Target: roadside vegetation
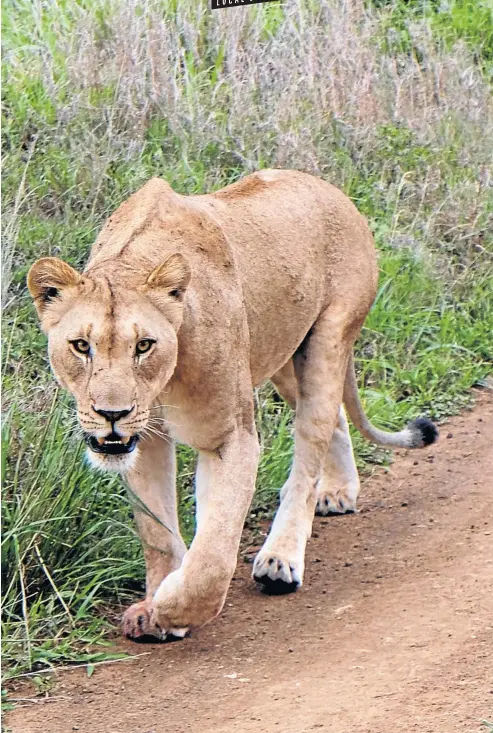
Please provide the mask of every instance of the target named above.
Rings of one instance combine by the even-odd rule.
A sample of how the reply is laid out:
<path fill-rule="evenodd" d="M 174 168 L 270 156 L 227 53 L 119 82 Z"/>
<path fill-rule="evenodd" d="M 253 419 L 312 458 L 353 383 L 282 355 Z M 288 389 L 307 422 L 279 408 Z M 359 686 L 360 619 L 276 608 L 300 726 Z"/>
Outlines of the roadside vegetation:
<path fill-rule="evenodd" d="M 382 428 L 396 428 L 423 412 L 438 420 L 469 404 L 471 385 L 486 383 L 493 359 L 493 9 L 490 0 L 385 1 L 299 0 L 210 12 L 204 0 L 90 0 L 49 0 L 43 3 L 5 0 L 3 18 L 3 389 L 2 475 L 3 487 L 2 575 L 4 664 L 7 677 L 68 662 L 97 662 L 116 653 L 109 641 L 117 607 L 143 591 L 144 569 L 140 545 L 132 523 L 132 507 L 120 480 L 94 474 L 84 462 L 71 399 L 58 392 L 49 371 L 45 338 L 40 331 L 24 280 L 30 266 L 39 256 L 54 254 L 81 268 L 99 229 L 109 213 L 151 176 L 160 175 L 181 193 L 201 193 L 218 188 L 260 167 L 289 167 L 309 171 L 343 188 L 369 220 L 380 252 L 380 289 L 356 350 L 362 397 L 373 421 Z M 258 425 L 264 449 L 251 521 L 271 515 L 291 461 L 292 414 L 267 385 L 257 393 Z M 193 535 L 193 451 L 179 448 L 182 526 L 189 541 Z M 354 435 L 358 462 L 363 473 L 389 458 Z"/>

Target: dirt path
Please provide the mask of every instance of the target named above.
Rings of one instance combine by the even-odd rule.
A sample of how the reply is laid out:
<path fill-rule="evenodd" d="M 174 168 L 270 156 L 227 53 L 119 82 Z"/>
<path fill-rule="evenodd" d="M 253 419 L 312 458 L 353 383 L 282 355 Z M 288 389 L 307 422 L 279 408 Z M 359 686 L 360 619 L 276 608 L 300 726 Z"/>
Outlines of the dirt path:
<path fill-rule="evenodd" d="M 251 566 L 240 562 L 223 616 L 182 643 L 145 646 L 122 642 L 130 653 L 151 652 L 135 660 L 99 668 L 90 679 L 80 670 L 62 674 L 52 702 L 17 709 L 6 718 L 12 733 L 183 733 L 304 733 L 310 731 L 337 733 L 476 733 L 482 730 L 481 718 L 493 718 L 493 400 L 491 394 L 481 393 L 475 410 L 442 425 L 440 443 L 422 452 L 398 456 L 389 473 L 380 473 L 364 485 L 359 515 L 317 520 L 309 547 L 305 587 L 293 596 L 268 597 L 259 593 L 248 578 Z"/>

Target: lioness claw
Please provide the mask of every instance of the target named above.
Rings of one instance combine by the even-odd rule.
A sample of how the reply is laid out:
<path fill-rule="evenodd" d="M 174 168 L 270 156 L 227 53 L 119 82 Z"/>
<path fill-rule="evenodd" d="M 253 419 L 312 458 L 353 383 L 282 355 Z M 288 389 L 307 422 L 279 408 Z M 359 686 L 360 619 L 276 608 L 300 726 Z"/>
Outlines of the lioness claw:
<path fill-rule="evenodd" d="M 338 493 L 324 492 L 318 494 L 315 513 L 320 516 L 327 516 L 332 514 L 339 515 L 356 512 L 356 502 L 345 494 L 344 492 Z"/>
<path fill-rule="evenodd" d="M 252 575 L 255 581 L 263 586 L 265 592 L 274 595 L 280 595 L 295 592 L 302 584 L 302 578 L 301 574 L 294 563 L 290 562 L 287 558 L 283 558 L 267 551 L 262 551 L 257 556 L 254 562 Z"/>

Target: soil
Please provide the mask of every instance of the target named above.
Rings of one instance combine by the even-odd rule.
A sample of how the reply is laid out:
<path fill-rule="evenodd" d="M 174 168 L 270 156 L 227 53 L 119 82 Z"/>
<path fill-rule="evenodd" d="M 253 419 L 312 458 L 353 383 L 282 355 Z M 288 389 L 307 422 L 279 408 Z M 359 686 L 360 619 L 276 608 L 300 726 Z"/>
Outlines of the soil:
<path fill-rule="evenodd" d="M 222 616 L 180 643 L 141 645 L 121 640 L 121 646 L 138 658 L 98 667 L 89 679 L 85 669 L 59 673 L 58 683 L 47 699 L 19 707 L 7 716 L 6 724 L 13 733 L 180 733 L 191 730 L 200 733 L 299 733 L 325 731 L 333 733 L 476 733 L 487 730 L 480 721 L 493 718 L 493 449 L 493 396 L 480 392 L 475 409 L 442 425 L 440 442 L 419 452 L 401 452 L 389 470 L 380 470 L 363 485 L 359 514 L 315 520 L 313 537 L 309 543 L 305 585 L 296 595 L 267 597 L 250 581 L 251 566 L 241 558 Z"/>

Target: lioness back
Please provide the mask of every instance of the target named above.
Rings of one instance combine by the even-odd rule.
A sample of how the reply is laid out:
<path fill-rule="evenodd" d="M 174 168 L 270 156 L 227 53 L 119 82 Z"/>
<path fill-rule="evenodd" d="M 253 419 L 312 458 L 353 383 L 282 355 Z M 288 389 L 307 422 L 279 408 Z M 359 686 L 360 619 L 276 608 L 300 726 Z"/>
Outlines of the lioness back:
<path fill-rule="evenodd" d="M 108 220 L 93 247 L 87 270 L 111 270 L 131 288 L 139 281 L 140 273 L 150 271 L 168 254 L 179 251 L 191 262 L 193 272 L 200 273 L 200 286 L 195 275 L 190 286 L 203 311 L 212 314 L 213 303 L 224 299 L 228 288 L 241 287 L 241 299 L 246 309 L 250 342 L 250 361 L 253 383 L 258 385 L 278 370 L 295 351 L 320 313 L 336 298 L 363 320 L 375 296 L 377 277 L 375 248 L 368 226 L 349 198 L 332 185 L 306 173 L 287 170 L 265 170 L 253 174 L 212 194 L 189 196 L 178 195 L 164 180 L 153 178 L 127 200 Z"/>
<path fill-rule="evenodd" d="M 376 293 L 377 270 L 374 245 L 368 226 L 348 197 L 332 185 L 306 173 L 284 170 L 266 170 L 252 174 L 212 194 L 193 196 L 177 195 L 165 181 L 155 178 L 134 194 L 110 217 L 95 243 L 86 271 L 113 271 L 120 282 L 134 288 L 144 272 L 148 272 L 168 255 L 178 251 L 190 261 L 195 274 L 190 285 L 197 308 L 204 318 L 235 299 L 227 299 L 226 292 L 237 293 L 247 314 L 252 381 L 257 385 L 274 374 L 296 350 L 320 313 L 337 299 L 362 322 Z"/>
<path fill-rule="evenodd" d="M 361 319 L 365 316 L 375 295 L 377 278 L 376 255 L 371 233 L 365 221 L 348 197 L 332 185 L 306 173 L 286 170 L 265 170 L 249 176 L 211 195 L 196 198 L 198 203 L 213 204 L 214 214 L 234 252 L 242 285 L 249 322 L 252 372 L 256 384 L 271 376 L 273 363 L 279 369 L 289 355 L 293 353 L 319 314 L 335 299 L 343 299 L 350 309 L 361 310 Z"/>

